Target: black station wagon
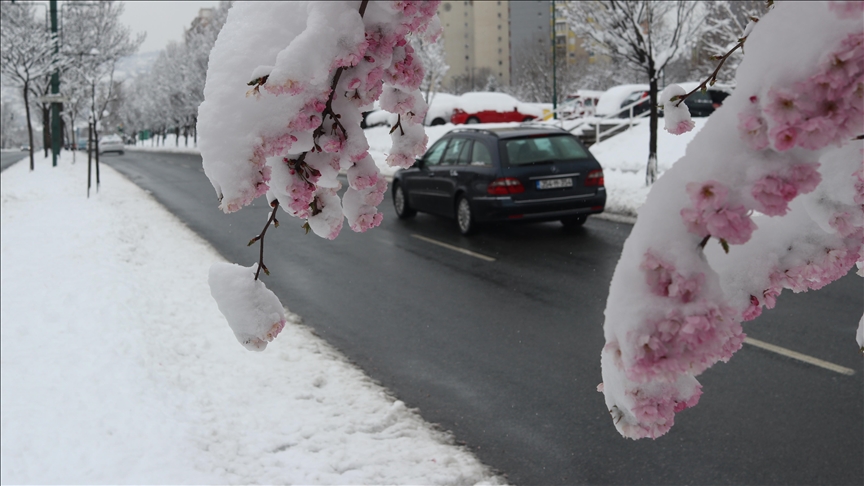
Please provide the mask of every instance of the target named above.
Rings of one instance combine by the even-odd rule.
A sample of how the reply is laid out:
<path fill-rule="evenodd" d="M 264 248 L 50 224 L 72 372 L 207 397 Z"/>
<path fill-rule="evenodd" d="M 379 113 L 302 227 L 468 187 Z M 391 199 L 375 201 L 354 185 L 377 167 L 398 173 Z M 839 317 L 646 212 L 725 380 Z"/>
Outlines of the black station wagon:
<path fill-rule="evenodd" d="M 566 228 L 583 225 L 589 215 L 603 212 L 606 200 L 602 167 L 576 137 L 561 129 L 520 126 L 494 129 L 458 129 L 450 132 L 439 140 L 410 168 L 397 171 L 394 176 L 392 191 L 395 210 L 399 218 L 410 218 L 419 211 L 455 218 L 461 233 L 467 235 L 476 230 L 478 223 L 498 221 L 545 221 L 560 220 Z"/>

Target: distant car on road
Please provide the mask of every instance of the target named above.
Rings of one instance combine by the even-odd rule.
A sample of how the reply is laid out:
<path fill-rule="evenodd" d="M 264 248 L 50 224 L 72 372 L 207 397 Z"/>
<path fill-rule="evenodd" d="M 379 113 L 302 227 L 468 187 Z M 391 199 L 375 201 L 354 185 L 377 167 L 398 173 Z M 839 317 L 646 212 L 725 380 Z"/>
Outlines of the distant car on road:
<path fill-rule="evenodd" d="M 124 153 L 125 146 L 122 139 L 117 135 L 107 135 L 99 140 L 99 154 L 114 152 L 119 153 L 119 155 L 123 155 Z"/>
<path fill-rule="evenodd" d="M 465 236 L 475 231 L 479 223 L 497 221 L 561 221 L 565 227 L 582 226 L 589 215 L 603 212 L 606 201 L 603 170 L 598 162 L 576 137 L 561 129 L 518 126 L 492 129 L 456 129 L 439 139 L 411 168 L 396 171 L 392 188 L 394 206 L 399 219 L 411 218 L 419 211 L 455 218 L 460 232 Z"/>
<path fill-rule="evenodd" d="M 21 151 L 29 152 L 30 150 L 30 146 L 28 145 L 22 145 L 20 148 Z"/>

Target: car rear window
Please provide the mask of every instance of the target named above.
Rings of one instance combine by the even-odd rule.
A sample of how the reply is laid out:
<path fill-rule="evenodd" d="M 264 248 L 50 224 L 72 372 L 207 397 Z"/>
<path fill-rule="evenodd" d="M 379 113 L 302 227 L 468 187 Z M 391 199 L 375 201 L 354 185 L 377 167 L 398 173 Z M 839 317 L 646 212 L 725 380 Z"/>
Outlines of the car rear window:
<path fill-rule="evenodd" d="M 505 141 L 505 148 L 510 166 L 517 166 L 559 161 L 564 161 L 589 158 L 588 154 L 575 138 L 566 135 L 562 136 L 539 137 L 523 139 L 513 139 Z"/>

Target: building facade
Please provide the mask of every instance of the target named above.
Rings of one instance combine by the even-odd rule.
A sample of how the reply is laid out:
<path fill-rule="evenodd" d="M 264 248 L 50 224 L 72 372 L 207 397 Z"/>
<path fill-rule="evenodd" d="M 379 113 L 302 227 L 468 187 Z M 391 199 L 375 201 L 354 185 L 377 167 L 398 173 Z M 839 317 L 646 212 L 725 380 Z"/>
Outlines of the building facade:
<path fill-rule="evenodd" d="M 438 14 L 442 24 L 446 60 L 450 68 L 442 84 L 446 91 L 459 92 L 485 85 L 509 86 L 520 75 L 515 71 L 526 64 L 522 58 L 536 56 L 546 48 L 551 55 L 553 22 L 552 0 L 524 0 L 518 1 L 496 0 L 464 0 L 460 1 L 444 0 L 439 7 Z M 556 54 L 570 63 L 591 55 L 581 47 L 581 41 L 568 29 L 565 20 L 559 16 L 554 25 L 555 32 Z"/>

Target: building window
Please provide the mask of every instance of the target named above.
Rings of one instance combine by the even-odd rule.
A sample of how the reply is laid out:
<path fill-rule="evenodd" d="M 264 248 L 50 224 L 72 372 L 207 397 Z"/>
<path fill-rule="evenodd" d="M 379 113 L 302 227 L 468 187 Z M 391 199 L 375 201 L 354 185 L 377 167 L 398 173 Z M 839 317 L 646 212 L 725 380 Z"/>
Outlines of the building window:
<path fill-rule="evenodd" d="M 503 61 L 499 60 L 498 62 L 499 66 L 503 65 Z"/>

